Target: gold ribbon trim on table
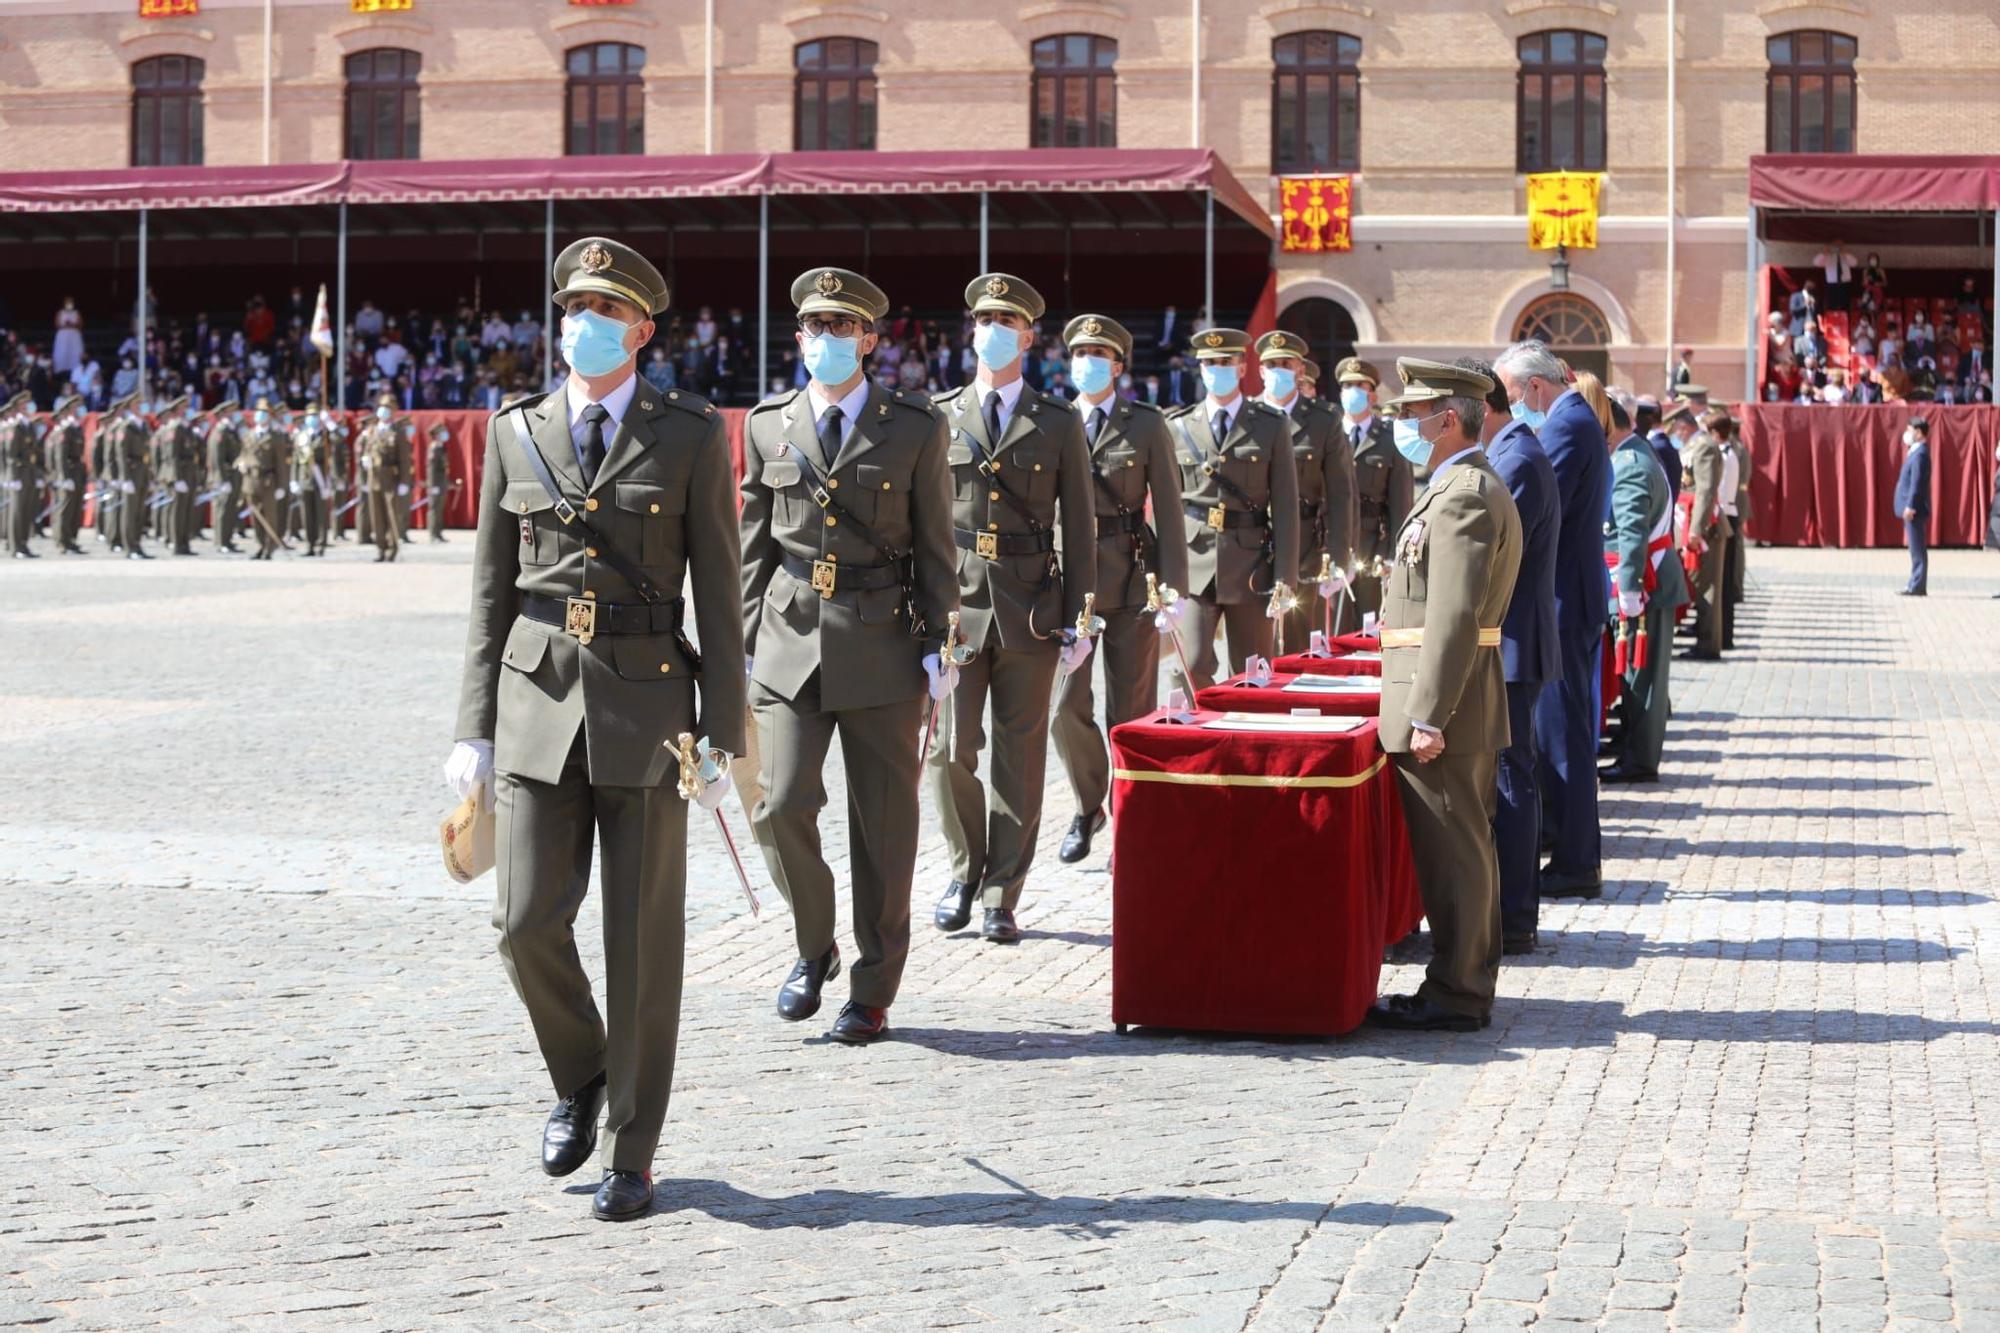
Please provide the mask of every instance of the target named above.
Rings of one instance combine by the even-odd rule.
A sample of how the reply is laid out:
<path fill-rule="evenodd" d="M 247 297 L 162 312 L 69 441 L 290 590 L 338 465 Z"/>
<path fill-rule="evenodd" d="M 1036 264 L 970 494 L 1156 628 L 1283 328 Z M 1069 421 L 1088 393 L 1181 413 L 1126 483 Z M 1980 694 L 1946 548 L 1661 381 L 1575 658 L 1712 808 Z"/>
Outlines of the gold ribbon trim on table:
<path fill-rule="evenodd" d="M 1248 774 L 1215 774 L 1185 773 L 1119 768 L 1113 771 L 1113 779 L 1138 782 L 1157 782 L 1171 785 L 1289 789 L 1339 789 L 1356 787 L 1369 781 L 1382 771 L 1388 760 L 1386 754 L 1380 754 L 1368 768 L 1357 774 L 1342 776 L 1283 776 Z"/>

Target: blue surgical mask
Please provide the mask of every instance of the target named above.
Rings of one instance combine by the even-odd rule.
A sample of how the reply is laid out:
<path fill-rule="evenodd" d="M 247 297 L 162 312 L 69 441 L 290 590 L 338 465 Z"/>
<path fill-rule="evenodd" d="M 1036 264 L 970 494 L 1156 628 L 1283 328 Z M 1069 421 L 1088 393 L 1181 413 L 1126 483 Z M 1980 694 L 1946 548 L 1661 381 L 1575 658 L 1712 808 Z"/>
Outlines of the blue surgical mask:
<path fill-rule="evenodd" d="M 1072 355 L 1070 367 L 1071 379 L 1082 394 L 1095 395 L 1107 389 L 1111 382 L 1111 362 L 1109 358 L 1081 353 Z"/>
<path fill-rule="evenodd" d="M 390 409 L 386 407 L 381 407 L 376 410 L 376 417 L 378 421 L 386 423 L 390 420 L 392 414 Z"/>
<path fill-rule="evenodd" d="M 304 420 L 304 429 L 309 432 L 316 432 L 319 428 L 320 423 L 319 418 L 315 415 L 307 415 Z"/>
<path fill-rule="evenodd" d="M 1234 365 L 1203 364 L 1200 371 L 1201 378 L 1208 393 L 1211 397 L 1226 398 L 1238 392 L 1239 372 Z"/>
<path fill-rule="evenodd" d="M 1340 395 L 1340 403 L 1346 415 L 1353 418 L 1359 418 L 1367 412 L 1371 406 L 1368 390 L 1359 385 L 1350 385 L 1342 388 Z"/>
<path fill-rule="evenodd" d="M 976 326 L 974 337 L 974 347 L 980 361 L 990 370 L 1000 371 L 1015 363 L 1020 358 L 1021 350 L 1018 331 L 997 322 Z"/>
<path fill-rule="evenodd" d="M 842 384 L 854 376 L 859 367 L 858 337 L 838 337 L 828 332 L 809 336 L 804 340 L 802 353 L 805 366 L 813 379 L 825 386 Z"/>
<path fill-rule="evenodd" d="M 1517 401 L 1510 404 L 1510 414 L 1514 420 L 1527 425 L 1530 429 L 1539 430 L 1546 421 L 1546 413 L 1529 407 L 1524 401 Z"/>
<path fill-rule="evenodd" d="M 564 317 L 562 325 L 561 348 L 565 362 L 580 375 L 593 378 L 610 374 L 630 360 L 634 354 L 624 346 L 625 331 L 631 326 L 588 309 Z"/>
<path fill-rule="evenodd" d="M 1399 419 L 1393 422 L 1394 442 L 1399 452 L 1414 465 L 1419 467 L 1428 465 L 1435 443 L 1425 440 L 1420 433 L 1420 423 L 1427 418 Z"/>
<path fill-rule="evenodd" d="M 257 426 L 262 427 L 268 425 L 269 421 L 269 412 L 260 410 L 254 414 L 254 421 Z"/>
<path fill-rule="evenodd" d="M 1277 367 L 1267 367 L 1264 372 L 1269 396 L 1278 399 L 1288 399 L 1296 392 L 1296 372 L 1290 369 Z"/>

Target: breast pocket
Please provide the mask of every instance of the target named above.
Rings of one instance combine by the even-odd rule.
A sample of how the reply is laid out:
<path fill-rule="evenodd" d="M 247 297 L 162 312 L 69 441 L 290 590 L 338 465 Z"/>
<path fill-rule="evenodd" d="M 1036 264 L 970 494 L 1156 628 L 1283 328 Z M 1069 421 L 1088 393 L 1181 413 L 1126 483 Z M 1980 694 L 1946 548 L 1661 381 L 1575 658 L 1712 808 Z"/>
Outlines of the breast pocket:
<path fill-rule="evenodd" d="M 1009 451 L 1005 459 L 1004 470 L 1013 489 L 1040 505 L 1052 505 L 1056 497 L 1058 482 L 1057 454 L 1053 448 L 1038 443 L 1018 445 Z"/>
<path fill-rule="evenodd" d="M 502 512 L 497 521 L 512 522 L 517 529 L 519 563 L 524 566 L 544 566 L 556 563 L 559 555 L 553 501 L 537 483 L 510 482 L 503 493 Z"/>
<path fill-rule="evenodd" d="M 1389 465 L 1385 460 L 1371 456 L 1357 461 L 1356 488 L 1360 497 L 1379 505 L 1385 501 L 1388 487 Z"/>
<path fill-rule="evenodd" d="M 1241 446 L 1225 457 L 1223 466 L 1225 475 L 1258 505 L 1267 501 L 1269 488 L 1269 462 L 1262 449 L 1251 446 Z"/>
<path fill-rule="evenodd" d="M 864 509 L 879 532 L 886 536 L 885 530 L 899 530 L 908 526 L 908 508 L 911 480 L 907 469 L 869 464 L 856 464 L 853 469 L 852 481 L 858 501 L 865 494 Z"/>
<path fill-rule="evenodd" d="M 679 529 L 685 510 L 685 486 L 658 481 L 631 480 L 614 483 L 614 494 L 619 529 L 614 539 L 635 552 L 640 563 L 651 566 L 665 563 L 679 546 Z"/>

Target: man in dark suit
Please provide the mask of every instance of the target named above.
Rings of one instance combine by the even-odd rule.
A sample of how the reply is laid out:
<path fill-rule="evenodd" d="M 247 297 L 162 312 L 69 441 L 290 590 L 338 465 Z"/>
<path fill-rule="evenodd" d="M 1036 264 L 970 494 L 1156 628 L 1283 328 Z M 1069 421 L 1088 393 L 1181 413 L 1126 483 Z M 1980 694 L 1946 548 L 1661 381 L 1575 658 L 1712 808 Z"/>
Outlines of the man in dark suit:
<path fill-rule="evenodd" d="M 1489 364 L 1468 358 L 1454 364 L 1494 380 L 1481 436 L 1490 462 L 1507 487 L 1520 517 L 1522 537 L 1520 568 L 1502 626 L 1502 656 L 1511 742 L 1498 755 L 1496 808 L 1492 821 L 1499 873 L 1503 954 L 1532 954 L 1537 940 L 1540 799 L 1537 784 L 1538 753 L 1533 718 L 1535 705 L 1546 684 L 1560 677 L 1554 591 L 1559 528 L 1558 487 L 1554 471 L 1533 430 L 1510 416 L 1505 392 Z"/>
<path fill-rule="evenodd" d="M 1161 397 L 1158 404 L 1164 407 L 1176 407 L 1190 405 L 1198 401 L 1201 396 L 1194 374 L 1186 365 L 1181 354 L 1176 353 L 1171 358 L 1161 383 Z"/>
<path fill-rule="evenodd" d="M 1648 443 L 1668 479 L 1671 504 L 1677 506 L 1680 489 L 1682 468 L 1678 450 L 1661 424 L 1662 412 L 1658 401 L 1650 396 L 1637 397 L 1633 423 L 1635 432 Z"/>
<path fill-rule="evenodd" d="M 1907 452 L 1900 471 L 1894 497 L 1894 507 L 1904 526 L 1911 563 L 1910 579 L 1900 595 L 1927 596 L 1928 526 L 1931 513 L 1931 461 L 1928 447 L 1929 425 L 1924 417 L 1913 417 L 1907 424 L 1903 439 Z"/>
<path fill-rule="evenodd" d="M 1605 433 L 1590 405 L 1568 383 L 1563 367 L 1546 345 L 1533 340 L 1510 345 L 1495 362 L 1515 417 L 1535 430 L 1557 478 L 1560 511 L 1554 592 L 1561 677 L 1535 704 L 1546 843 L 1552 851 L 1538 884 L 1541 896 L 1596 898 L 1601 894 L 1601 832 L 1599 827 L 1596 746 L 1599 724 L 1599 663 L 1609 592 L 1601 535 L 1610 489 L 1610 460 Z"/>

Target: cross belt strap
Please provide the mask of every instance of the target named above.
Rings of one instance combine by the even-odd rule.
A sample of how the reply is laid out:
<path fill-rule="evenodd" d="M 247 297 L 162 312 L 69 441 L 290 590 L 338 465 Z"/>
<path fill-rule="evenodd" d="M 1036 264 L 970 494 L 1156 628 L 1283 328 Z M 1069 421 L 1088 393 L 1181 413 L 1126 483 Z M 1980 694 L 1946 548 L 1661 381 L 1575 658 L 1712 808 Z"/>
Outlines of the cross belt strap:
<path fill-rule="evenodd" d="M 1040 554 L 1054 551 L 1054 534 L 1046 530 L 1032 533 L 1012 534 L 954 528 L 955 544 L 961 549 L 972 550 L 987 559 Z"/>
<path fill-rule="evenodd" d="M 1420 647 L 1424 638 L 1424 626 L 1406 628 L 1386 628 L 1381 631 L 1381 645 L 1383 649 L 1408 648 Z M 1497 648 L 1502 646 L 1502 629 L 1498 627 L 1480 627 L 1476 645 L 1481 648 Z"/>
<path fill-rule="evenodd" d="M 908 612 L 910 634 L 919 640 L 928 634 L 927 626 L 918 609 L 914 585 L 914 554 L 889 543 L 833 497 L 830 482 L 801 450 L 793 449 L 792 456 L 800 466 L 802 479 L 810 478 L 808 493 L 816 505 L 829 515 L 829 522 L 836 519 L 845 523 L 889 562 L 886 566 L 867 567 L 891 569 L 904 591 L 903 603 Z M 781 558 L 786 569 L 808 582 L 824 598 L 830 598 L 835 590 L 834 560 L 803 561 L 808 572 L 800 573 L 791 566 L 796 558 L 785 552 Z M 838 577 L 839 591 L 864 590 L 864 585 L 852 583 L 845 577 Z M 887 582 L 870 586 L 890 586 Z"/>
<path fill-rule="evenodd" d="M 682 628 L 685 604 L 682 598 L 670 602 L 641 604 L 595 603 L 593 635 L 642 635 L 676 633 Z M 523 593 L 519 613 L 526 618 L 540 623 L 562 627 L 568 624 L 568 599 Z"/>

